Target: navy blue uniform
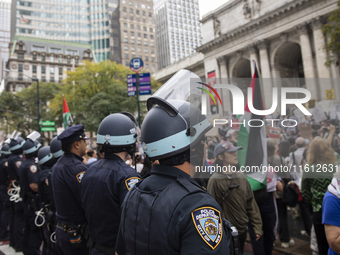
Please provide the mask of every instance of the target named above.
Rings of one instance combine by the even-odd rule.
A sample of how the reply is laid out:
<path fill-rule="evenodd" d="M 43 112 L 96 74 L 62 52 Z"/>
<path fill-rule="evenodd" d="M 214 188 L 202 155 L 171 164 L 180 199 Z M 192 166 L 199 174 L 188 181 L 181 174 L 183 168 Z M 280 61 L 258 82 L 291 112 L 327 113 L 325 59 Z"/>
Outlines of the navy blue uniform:
<path fill-rule="evenodd" d="M 7 188 L 9 184 L 8 171 L 8 161 L 7 157 L 0 157 L 0 239 L 3 239 L 8 237 L 9 233 L 8 228 L 9 230 L 9 225 L 11 214 L 9 197 L 7 193 Z"/>
<path fill-rule="evenodd" d="M 158 165 L 154 165 L 151 171 L 151 176 L 136 184 L 127 195 L 122 206 L 121 222 L 119 232 L 117 239 L 116 250 L 119 255 L 128 254 L 229 254 L 229 246 L 230 242 L 225 233 L 222 221 L 223 217 L 221 208 L 215 200 L 193 179 L 189 175 L 178 169 L 173 167 Z"/>
<path fill-rule="evenodd" d="M 56 208 L 56 218 L 58 222 L 56 233 L 56 247 L 60 255 L 64 254 L 68 255 L 87 254 L 88 252 L 85 240 L 81 240 L 81 243 L 71 244 L 70 239 L 66 231 L 62 230 L 61 225 L 69 226 L 74 225 L 72 226 L 84 225 L 86 221 L 84 210 L 82 209 L 81 196 L 81 180 L 87 168 L 85 164 L 82 161 L 82 157 L 72 153 L 68 152 L 63 155 L 53 167 L 51 178 L 53 194 Z"/>
<path fill-rule="evenodd" d="M 140 176 L 134 169 L 129 166 L 118 156 L 114 154 L 105 154 L 104 159 L 101 160 L 93 164 L 86 172 L 82 180 L 82 201 L 89 227 L 89 235 L 94 247 L 91 254 L 107 254 L 104 248 L 114 251 L 119 227 L 120 217 L 120 208 L 126 195 L 132 186 L 140 180 Z"/>
<path fill-rule="evenodd" d="M 14 247 L 18 251 L 22 250 L 22 245 L 24 228 L 25 224 L 24 207 L 22 202 L 11 202 L 12 211 L 12 215 L 10 225 L 10 246 Z M 19 178 L 19 169 L 23 161 L 23 160 L 19 155 L 15 154 L 11 154 L 8 159 L 8 168 L 9 176 L 11 181 L 15 181 L 16 184 L 18 184 Z"/>
<path fill-rule="evenodd" d="M 27 158 L 22 164 L 19 170 L 19 174 L 21 190 L 24 206 L 25 216 L 25 227 L 23 239 L 23 251 L 25 255 L 39 255 L 40 253 L 39 249 L 42 241 L 39 229 L 35 224 L 35 211 L 39 211 L 38 204 L 38 198 L 37 193 L 31 189 L 29 185 L 34 183 L 38 184 L 39 178 L 38 168 L 34 158 Z"/>

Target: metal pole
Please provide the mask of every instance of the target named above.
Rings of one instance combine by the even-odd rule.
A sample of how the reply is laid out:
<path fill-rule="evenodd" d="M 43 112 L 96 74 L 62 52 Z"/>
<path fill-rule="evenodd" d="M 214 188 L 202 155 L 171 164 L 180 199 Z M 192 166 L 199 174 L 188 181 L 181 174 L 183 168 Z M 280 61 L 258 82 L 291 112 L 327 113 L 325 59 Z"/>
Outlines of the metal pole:
<path fill-rule="evenodd" d="M 138 113 L 138 122 L 140 128 L 141 126 L 140 110 L 140 98 L 139 83 L 139 73 L 136 73 L 136 87 L 137 97 Z"/>
<path fill-rule="evenodd" d="M 37 79 L 32 79 L 32 80 L 37 82 L 37 131 L 40 132 L 40 105 L 39 90 L 39 80 Z"/>

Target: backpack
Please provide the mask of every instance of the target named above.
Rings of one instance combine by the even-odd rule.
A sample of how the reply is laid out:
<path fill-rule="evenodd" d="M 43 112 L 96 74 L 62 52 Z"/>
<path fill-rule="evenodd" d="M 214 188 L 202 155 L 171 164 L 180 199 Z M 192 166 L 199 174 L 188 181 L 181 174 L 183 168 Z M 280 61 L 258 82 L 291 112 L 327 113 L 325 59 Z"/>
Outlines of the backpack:
<path fill-rule="evenodd" d="M 289 184 L 285 185 L 282 200 L 282 202 L 290 207 L 295 207 L 297 204 L 299 200 L 299 193 L 296 187 L 295 183 L 287 183 Z"/>

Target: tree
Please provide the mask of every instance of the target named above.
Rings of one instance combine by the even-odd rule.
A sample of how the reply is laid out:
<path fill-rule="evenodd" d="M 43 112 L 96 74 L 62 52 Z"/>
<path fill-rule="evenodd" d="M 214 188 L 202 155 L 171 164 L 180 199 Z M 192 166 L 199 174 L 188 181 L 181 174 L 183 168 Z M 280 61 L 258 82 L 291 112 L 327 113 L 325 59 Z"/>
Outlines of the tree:
<path fill-rule="evenodd" d="M 68 71 L 68 76 L 64 81 L 64 85 L 61 92 L 51 102 L 51 109 L 55 116 L 60 116 L 60 121 L 62 114 L 62 98 L 64 94 L 74 121 L 77 125 L 80 123 L 84 125 L 87 131 L 92 131 L 96 132 L 99 124 L 103 118 L 112 113 L 127 111 L 134 114 L 137 110 L 137 102 L 136 97 L 129 97 L 127 94 L 127 74 L 133 73 L 126 67 L 108 60 L 99 63 L 87 62 L 84 65 L 77 67 L 75 71 Z M 152 88 L 155 90 L 160 86 L 152 77 Z"/>
<path fill-rule="evenodd" d="M 8 92 L 4 91 L 0 96 L 0 109 L 4 109 L 26 115 L 28 116 L 18 115 L 18 114 L 1 111 L 0 114 L 0 119 L 2 119 L 5 124 L 0 129 L 7 131 L 7 126 L 10 125 L 10 133 L 14 130 L 21 131 L 23 137 L 27 136 L 32 130 L 37 130 L 37 84 L 33 83 L 30 87 L 23 89 L 22 91 L 15 94 Z M 55 96 L 60 90 L 61 85 L 54 83 L 39 83 L 39 87 L 40 109 L 41 120 L 54 120 L 55 118 L 53 112 L 49 111 L 49 103 Z M 33 117 L 34 119 L 27 116 Z"/>
<path fill-rule="evenodd" d="M 340 2 L 339 0 L 337 10 L 333 11 L 328 19 L 328 24 L 324 25 L 322 29 L 326 36 L 327 40 L 325 50 L 329 53 L 327 58 L 326 65 L 329 66 L 333 63 L 335 63 L 335 62 L 340 55 Z"/>

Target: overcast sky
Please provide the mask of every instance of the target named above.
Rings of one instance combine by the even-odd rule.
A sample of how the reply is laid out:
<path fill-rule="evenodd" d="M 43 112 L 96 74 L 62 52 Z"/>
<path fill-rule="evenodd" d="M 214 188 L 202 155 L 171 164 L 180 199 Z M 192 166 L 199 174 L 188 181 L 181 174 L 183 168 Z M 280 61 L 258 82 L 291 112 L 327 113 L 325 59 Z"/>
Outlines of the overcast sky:
<path fill-rule="evenodd" d="M 225 3 L 229 1 L 230 0 L 199 0 L 199 4 L 200 16 L 201 19 L 203 15 L 204 15 L 212 10 L 213 10 L 219 7 Z"/>

